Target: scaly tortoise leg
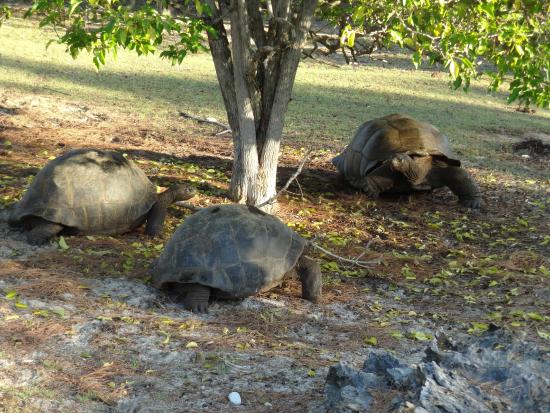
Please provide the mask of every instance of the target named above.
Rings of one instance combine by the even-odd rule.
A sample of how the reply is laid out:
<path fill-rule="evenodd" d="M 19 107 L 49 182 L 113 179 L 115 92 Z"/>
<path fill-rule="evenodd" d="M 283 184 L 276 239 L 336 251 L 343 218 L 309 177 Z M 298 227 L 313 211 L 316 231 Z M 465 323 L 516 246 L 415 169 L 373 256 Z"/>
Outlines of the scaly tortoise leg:
<path fill-rule="evenodd" d="M 316 303 L 320 300 L 322 292 L 322 275 L 320 267 L 318 263 L 312 259 L 304 255 L 302 255 L 299 259 L 296 265 L 296 269 L 302 284 L 302 298 L 312 302 Z"/>
<path fill-rule="evenodd" d="M 182 285 L 186 295 L 184 299 L 184 304 L 185 308 L 195 313 L 208 313 L 209 299 L 211 291 L 212 290 L 208 287 L 200 284 L 192 283 Z"/>
<path fill-rule="evenodd" d="M 460 204 L 464 206 L 464 207 L 476 209 L 480 207 L 481 199 L 481 194 L 479 188 L 468 171 L 460 167 L 452 166 L 444 168 L 433 168 L 428 175 L 427 180 L 432 187 L 436 187 L 447 186 L 454 194 L 458 196 Z"/>
<path fill-rule="evenodd" d="M 31 230 L 27 232 L 26 236 L 28 244 L 35 245 L 41 245 L 45 243 L 50 239 L 55 236 L 65 228 L 62 225 L 43 220 L 42 221 L 33 226 Z"/>

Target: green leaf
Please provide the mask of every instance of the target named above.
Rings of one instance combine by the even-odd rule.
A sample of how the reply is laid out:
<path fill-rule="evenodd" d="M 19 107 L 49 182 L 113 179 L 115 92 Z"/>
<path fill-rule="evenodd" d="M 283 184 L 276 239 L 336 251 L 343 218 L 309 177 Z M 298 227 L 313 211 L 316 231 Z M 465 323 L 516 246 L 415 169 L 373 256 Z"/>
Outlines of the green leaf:
<path fill-rule="evenodd" d="M 51 310 L 53 313 L 61 317 L 65 317 L 65 310 L 62 308 L 56 308 Z"/>
<path fill-rule="evenodd" d="M 118 32 L 119 41 L 122 45 L 126 45 L 127 43 L 128 30 L 122 29 Z"/>
<path fill-rule="evenodd" d="M 412 60 L 415 67 L 416 69 L 417 67 L 417 70 L 421 63 L 421 53 L 417 51 L 412 54 Z"/>
<path fill-rule="evenodd" d="M 397 42 L 400 43 L 403 41 L 403 36 L 400 32 L 393 29 L 389 31 L 389 32 L 392 39 Z"/>
<path fill-rule="evenodd" d="M 5 295 L 5 298 L 9 300 L 13 299 L 17 296 L 17 292 L 13 290 L 9 292 Z"/>
<path fill-rule="evenodd" d="M 81 1 L 77 1 L 75 2 L 71 1 L 71 5 L 69 11 L 69 17 L 71 17 L 75 11 L 77 7 L 81 4 Z"/>
<path fill-rule="evenodd" d="M 406 266 L 402 267 L 401 272 L 405 277 L 408 280 L 414 280 L 416 279 L 416 275 L 415 274 L 408 266 L 409 265 L 404 265 Z"/>
<path fill-rule="evenodd" d="M 473 334 L 478 334 L 487 331 L 489 327 L 489 325 L 485 323 L 473 322 L 472 323 L 472 328 L 471 326 L 468 330 L 468 333 Z"/>
<path fill-rule="evenodd" d="M 550 332 L 546 332 L 539 330 L 537 330 L 537 333 L 539 336 L 540 337 L 547 340 L 550 340 Z"/>
<path fill-rule="evenodd" d="M 28 306 L 28 305 L 18 301 L 15 303 L 15 307 L 18 308 L 27 308 Z"/>
<path fill-rule="evenodd" d="M 170 341 L 170 334 L 162 330 L 159 330 L 160 333 L 165 336 L 165 337 L 161 344 L 165 345 L 169 343 Z"/>
<path fill-rule="evenodd" d="M 395 331 L 390 334 L 390 335 L 395 338 L 400 339 L 404 337 L 404 334 L 400 332 L 396 331 Z"/>
<path fill-rule="evenodd" d="M 490 313 L 489 313 L 487 317 L 489 320 L 496 321 L 500 321 L 502 320 L 502 316 L 501 312 L 495 311 Z"/>
<path fill-rule="evenodd" d="M 449 71 L 453 80 L 457 79 L 459 75 L 460 70 L 459 65 L 456 64 L 455 60 L 451 58 L 448 63 L 449 69 Z"/>
<path fill-rule="evenodd" d="M 195 0 L 195 7 L 199 16 L 203 14 L 203 6 L 200 0 Z"/>
<path fill-rule="evenodd" d="M 65 238 L 62 236 L 60 236 L 58 241 L 58 245 L 61 250 L 66 250 L 70 248 L 66 242 Z"/>
<path fill-rule="evenodd" d="M 316 375 L 316 371 L 314 369 L 310 369 L 307 373 L 308 376 L 311 377 L 315 377 Z"/>
<path fill-rule="evenodd" d="M 531 319 L 537 321 L 544 321 L 544 316 L 543 316 L 538 313 L 534 312 L 530 312 L 525 315 Z"/>
<path fill-rule="evenodd" d="M 32 313 L 34 316 L 46 318 L 49 316 L 49 312 L 47 310 L 43 309 L 37 309 L 39 310 L 34 310 Z"/>
<path fill-rule="evenodd" d="M 427 341 L 432 339 L 434 337 L 429 334 L 424 332 L 418 331 L 413 331 L 415 332 L 410 332 L 408 335 L 409 338 L 420 341 Z"/>
<path fill-rule="evenodd" d="M 363 341 L 365 345 L 375 346 L 378 344 L 377 337 L 373 336 L 370 337 L 366 336 Z"/>

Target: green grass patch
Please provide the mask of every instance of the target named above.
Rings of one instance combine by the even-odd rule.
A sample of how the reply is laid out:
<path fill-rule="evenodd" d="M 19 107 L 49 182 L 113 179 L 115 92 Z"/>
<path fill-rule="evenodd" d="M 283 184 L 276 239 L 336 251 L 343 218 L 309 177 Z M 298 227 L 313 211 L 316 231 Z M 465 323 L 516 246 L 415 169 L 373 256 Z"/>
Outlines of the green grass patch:
<path fill-rule="evenodd" d="M 406 113 L 434 124 L 450 137 L 456 150 L 467 157 L 484 156 L 487 149 L 497 145 L 492 137 L 500 134 L 521 135 L 528 131 L 541 131 L 550 133 L 550 111 L 539 110 L 534 114 L 517 113 L 514 106 L 506 106 L 504 91 L 488 95 L 486 81 L 474 82 L 469 92 L 451 91 L 446 74 L 438 74 L 430 69 L 414 70 L 406 55 L 399 53 L 386 56 L 388 62 L 338 68 L 309 61 L 301 64 L 297 77 L 284 131 L 287 141 L 302 144 L 313 142 L 338 148 L 345 144 L 358 126 L 363 122 L 375 117 L 397 112 Z M 210 55 L 205 53 L 188 56 L 180 66 L 174 66 L 156 55 L 140 57 L 131 52 L 121 51 L 116 60 L 110 58 L 106 67 L 96 72 L 90 56 L 84 53 L 74 61 L 62 45 L 52 44 L 46 51 L 45 44 L 56 35 L 51 31 L 38 29 L 35 22 L 13 18 L 0 27 L 0 89 L 55 96 L 110 111 L 115 110 L 139 121 L 169 126 L 182 121 L 177 115 L 177 110 L 184 110 L 202 116 L 213 116 L 225 122 L 225 113 Z"/>

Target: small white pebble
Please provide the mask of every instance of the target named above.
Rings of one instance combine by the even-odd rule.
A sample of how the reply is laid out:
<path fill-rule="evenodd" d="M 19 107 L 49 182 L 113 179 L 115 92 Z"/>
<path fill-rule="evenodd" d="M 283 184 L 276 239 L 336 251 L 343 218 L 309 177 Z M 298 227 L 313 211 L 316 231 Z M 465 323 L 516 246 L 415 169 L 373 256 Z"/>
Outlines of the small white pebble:
<path fill-rule="evenodd" d="M 230 402 L 234 405 L 240 405 L 241 403 L 241 397 L 239 393 L 237 392 L 230 392 L 228 396 Z"/>

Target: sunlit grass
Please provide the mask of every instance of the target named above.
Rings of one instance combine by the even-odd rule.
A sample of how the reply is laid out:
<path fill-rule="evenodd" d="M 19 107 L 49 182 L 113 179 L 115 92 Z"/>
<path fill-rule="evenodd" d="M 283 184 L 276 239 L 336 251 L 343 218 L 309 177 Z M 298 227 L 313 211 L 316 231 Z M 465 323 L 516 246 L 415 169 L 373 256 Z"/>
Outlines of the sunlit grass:
<path fill-rule="evenodd" d="M 447 74 L 435 74 L 430 70 L 414 70 L 404 55 L 398 54 L 389 59 L 384 68 L 379 62 L 370 65 L 337 68 L 309 61 L 301 64 L 286 120 L 285 134 L 288 140 L 306 144 L 311 141 L 337 148 L 345 144 L 356 128 L 363 122 L 371 118 L 397 112 L 405 113 L 433 123 L 450 137 L 456 149 L 469 158 L 485 152 L 491 139 L 483 137 L 496 132 L 513 135 L 522 135 L 526 132 L 540 130 L 550 133 L 550 112 L 539 110 L 534 114 L 517 113 L 514 106 L 506 106 L 503 91 L 493 95 L 486 93 L 487 81 L 475 82 L 468 93 L 449 90 Z M 188 56 L 180 66 L 173 66 L 167 61 L 154 56 L 139 57 L 132 52 L 120 51 L 116 60 L 110 58 L 106 67 L 97 72 L 92 64 L 90 56 L 84 53 L 74 61 L 66 52 L 64 46 L 53 44 L 46 50 L 46 42 L 54 36 L 54 32 L 36 29 L 36 23 L 12 18 L 0 30 L 0 87 L 6 91 L 13 90 L 38 94 L 62 96 L 68 100 L 106 110 L 115 110 L 141 122 L 153 122 L 162 125 L 179 121 L 176 111 L 183 110 L 202 116 L 211 116 L 225 121 L 225 113 L 210 55 L 204 53 Z"/>

